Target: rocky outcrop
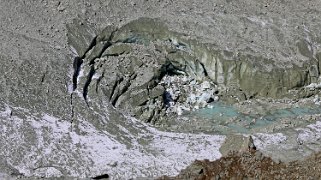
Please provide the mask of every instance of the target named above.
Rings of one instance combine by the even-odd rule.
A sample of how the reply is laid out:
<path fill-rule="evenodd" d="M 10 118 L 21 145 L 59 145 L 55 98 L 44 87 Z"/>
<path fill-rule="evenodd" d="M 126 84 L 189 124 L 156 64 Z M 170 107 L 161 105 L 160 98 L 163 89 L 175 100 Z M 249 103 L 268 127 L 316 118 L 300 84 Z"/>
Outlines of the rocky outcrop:
<path fill-rule="evenodd" d="M 249 151 L 256 150 L 255 143 L 254 145 L 253 140 L 251 136 L 246 137 L 242 135 L 231 135 L 226 138 L 224 144 L 221 145 L 220 152 L 221 152 L 223 156 L 227 156 L 229 153 L 234 152 L 245 152 Z"/>
<path fill-rule="evenodd" d="M 309 96 L 313 94 L 302 87 L 317 81 L 320 73 L 318 61 L 312 55 L 304 41 L 297 42 L 298 50 L 301 54 L 311 59 L 300 65 L 294 63 L 283 66 L 279 65 L 273 60 L 246 54 L 235 53 L 220 49 L 211 44 L 206 44 L 169 30 L 160 20 L 147 18 L 139 18 L 119 28 L 108 26 L 90 41 L 90 31 L 85 24 L 79 27 L 79 22 L 75 21 L 77 29 L 68 24 L 69 43 L 76 50 L 78 55 L 74 61 L 73 90 L 82 96 L 89 106 L 91 99 L 100 98 L 106 99 L 114 106 L 124 110 L 131 115 L 148 122 L 158 122 L 167 112 L 172 111 L 181 114 L 182 109 L 190 109 L 187 99 L 183 102 L 179 100 L 182 104 L 169 109 L 171 105 L 167 101 L 178 101 L 178 98 L 170 99 L 176 94 L 172 93 L 173 87 L 169 89 L 169 84 L 166 88 L 162 82 L 164 77 L 175 76 L 181 78 L 188 77 L 192 83 L 200 85 L 204 82 L 211 83 L 210 91 L 202 93 L 207 95 L 202 106 L 203 108 L 210 99 L 218 99 L 218 95 L 225 101 L 241 101 L 257 97 L 266 97 L 279 98 L 286 97 L 295 98 Z M 176 85 L 181 97 L 188 97 L 191 92 L 182 86 Z M 191 105 L 197 108 L 200 102 L 195 100 Z M 87 48 L 80 45 L 78 43 L 86 44 Z M 201 98 L 202 91 L 197 98 Z M 83 29 L 78 32 L 78 28 Z M 74 39 L 79 36 L 79 40 Z"/>
<path fill-rule="evenodd" d="M 190 179 L 258 179 L 319 179 L 321 175 L 320 158 L 320 152 L 303 160 L 286 163 L 278 161 L 273 161 L 271 158 L 263 156 L 261 152 L 257 151 L 255 152 L 243 152 L 241 153 L 233 152 L 217 160 L 212 162 L 207 160 L 196 161 L 191 165 L 185 169 L 181 171 L 179 175 L 175 177 L 167 177 L 167 176 L 159 178 L 161 180 Z"/>

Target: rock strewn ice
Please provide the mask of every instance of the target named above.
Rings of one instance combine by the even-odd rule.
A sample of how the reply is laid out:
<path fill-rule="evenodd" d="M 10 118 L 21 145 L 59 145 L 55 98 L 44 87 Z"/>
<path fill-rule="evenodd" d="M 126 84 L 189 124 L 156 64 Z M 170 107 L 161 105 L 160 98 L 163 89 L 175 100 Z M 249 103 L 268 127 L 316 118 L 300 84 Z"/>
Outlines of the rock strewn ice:
<path fill-rule="evenodd" d="M 214 160 L 220 157 L 219 147 L 224 140 L 224 136 L 214 135 L 173 133 L 162 132 L 148 126 L 133 118 L 128 117 L 126 122 L 127 126 L 111 123 L 106 115 L 105 124 L 111 129 L 116 128 L 120 130 L 113 132 L 106 130 L 100 130 L 93 124 L 85 120 L 79 119 L 77 130 L 73 130 L 73 125 L 66 120 L 57 118 L 47 114 L 39 113 L 34 114 L 25 109 L 7 106 L 7 110 L 0 114 L 0 123 L 1 138 L 0 157 L 5 162 L 0 162 L 1 170 L 8 174 L 28 176 L 47 177 L 76 177 L 80 178 L 93 177 L 103 174 L 107 174 L 114 179 L 126 179 L 138 177 L 157 177 L 165 174 L 170 175 L 174 175 L 178 173 L 180 169 L 184 168 L 195 159 L 202 159 L 206 158 Z M 16 116 L 10 113 L 18 110 L 23 112 Z M 132 129 L 126 127 L 131 125 Z"/>
<path fill-rule="evenodd" d="M 307 157 L 313 155 L 321 150 L 321 131 L 320 129 L 321 125 L 321 121 L 316 122 L 311 124 L 304 127 L 298 128 L 285 130 L 279 133 L 256 133 L 253 135 L 254 143 L 258 149 L 266 155 L 277 161 L 289 162 L 302 159 L 302 157 Z"/>
<path fill-rule="evenodd" d="M 108 0 L 99 0 L 82 2 L 77 0 L 43 1 L 22 1 L 0 0 L 0 27 L 0 74 L 0 89 L 1 131 L 1 147 L 0 169 L 5 173 L 15 175 L 64 176 L 94 176 L 106 172 L 119 177 L 150 176 L 146 162 L 136 162 L 137 167 L 126 163 L 133 154 L 149 163 L 154 159 L 161 168 L 149 170 L 157 175 L 161 173 L 169 174 L 177 171 L 168 167 L 167 162 L 178 162 L 176 168 L 181 168 L 195 158 L 216 158 L 218 154 L 197 154 L 204 151 L 211 152 L 223 141 L 220 136 L 167 133 L 157 131 L 138 121 L 127 118 L 121 113 L 132 115 L 146 122 L 162 123 L 161 117 L 166 113 L 162 97 L 165 90 L 159 83 L 166 73 L 175 74 L 183 72 L 201 84 L 205 77 L 220 88 L 219 95 L 222 100 L 237 101 L 259 97 L 289 97 L 295 99 L 312 96 L 319 93 L 318 88 L 304 88 L 307 84 L 319 83 L 321 57 L 320 52 L 320 1 L 256 1 L 252 0 L 236 1 L 214 0 L 163 1 L 153 0 L 129 2 L 125 0 L 112 1 Z M 189 145 L 195 152 L 176 152 L 176 147 L 189 144 L 183 140 L 189 140 L 194 143 Z M 133 174 L 122 173 L 119 163 L 138 171 L 126 171 Z M 304 129 L 305 134 L 300 135 L 299 142 L 303 143 L 311 132 Z M 119 144 L 119 149 L 110 149 L 109 144 Z M 158 157 L 169 160 L 163 163 Z M 137 140 L 145 132 L 147 136 Z M 106 149 L 96 149 L 101 145 Z M 109 153 L 116 156 L 111 158 Z M 175 150 L 167 146 L 174 146 Z M 180 155 L 187 155 L 183 159 Z"/>
<path fill-rule="evenodd" d="M 165 75 L 160 83 L 165 87 L 165 92 L 164 96 L 165 106 L 167 107 L 166 112 L 167 115 L 174 113 L 181 116 L 184 111 L 187 112 L 189 111 L 207 107 L 211 107 L 210 102 L 218 101 L 219 97 L 214 93 L 218 92 L 216 85 L 205 80 L 202 82 L 198 82 L 198 81 L 187 76 L 171 76 Z"/>
<path fill-rule="evenodd" d="M 85 39 L 90 37 L 90 30 L 77 31 L 76 29 L 86 29 L 87 26 L 76 21 L 68 25 L 69 43 L 78 54 L 74 59 L 73 87 L 75 92 L 83 97 L 89 106 L 92 98 L 105 98 L 114 106 L 121 109 L 143 121 L 162 124 L 167 110 L 170 105 L 171 98 L 177 98 L 173 87 L 165 87 L 160 81 L 168 81 L 168 76 L 174 76 L 184 80 L 184 76 L 194 79 L 196 90 L 202 91 L 204 83 L 209 82 L 212 86 L 209 91 L 202 94 L 195 95 L 204 100 L 196 100 L 191 94 L 189 101 L 197 101 L 193 108 L 207 105 L 203 102 L 213 99 L 217 99 L 219 94 L 225 101 L 235 102 L 258 97 L 281 97 L 296 98 L 307 97 L 319 93 L 317 89 L 312 90 L 305 88 L 308 83 L 318 81 L 319 72 L 316 59 L 308 59 L 302 67 L 295 64 L 291 67 L 281 67 L 264 58 L 245 53 L 235 54 L 226 50 L 217 49 L 215 45 L 202 43 L 176 32 L 170 31 L 166 25 L 158 19 L 140 18 L 118 28 L 109 25 L 90 41 Z M 181 113 L 182 109 L 191 109 L 191 107 L 178 104 L 169 110 Z M 182 97 L 187 97 L 189 92 L 180 91 Z M 77 43 L 85 43 L 87 47 L 77 47 Z M 266 69 L 265 65 L 270 65 L 273 69 Z M 77 41 L 72 37 L 80 37 Z M 85 75 L 79 76 L 80 71 Z"/>

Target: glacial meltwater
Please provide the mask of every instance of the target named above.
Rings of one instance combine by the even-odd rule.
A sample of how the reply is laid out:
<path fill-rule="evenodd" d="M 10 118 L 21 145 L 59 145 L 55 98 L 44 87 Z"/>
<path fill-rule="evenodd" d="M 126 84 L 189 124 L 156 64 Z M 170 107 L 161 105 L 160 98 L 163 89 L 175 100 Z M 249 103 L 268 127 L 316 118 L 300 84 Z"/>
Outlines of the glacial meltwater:
<path fill-rule="evenodd" d="M 258 132 L 262 129 L 268 127 L 276 127 L 276 128 L 292 126 L 307 124 L 311 117 L 315 115 L 321 114 L 321 109 L 318 105 L 312 106 L 284 108 L 268 110 L 257 112 L 255 110 L 242 112 L 232 105 L 228 105 L 218 102 L 211 104 L 211 107 L 200 109 L 186 114 L 185 116 L 187 117 L 196 124 L 199 124 L 196 126 L 201 126 L 206 129 L 210 129 L 210 132 L 222 134 L 239 133 L 245 134 L 250 133 L 254 131 Z M 196 123 L 197 120 L 200 123 Z"/>

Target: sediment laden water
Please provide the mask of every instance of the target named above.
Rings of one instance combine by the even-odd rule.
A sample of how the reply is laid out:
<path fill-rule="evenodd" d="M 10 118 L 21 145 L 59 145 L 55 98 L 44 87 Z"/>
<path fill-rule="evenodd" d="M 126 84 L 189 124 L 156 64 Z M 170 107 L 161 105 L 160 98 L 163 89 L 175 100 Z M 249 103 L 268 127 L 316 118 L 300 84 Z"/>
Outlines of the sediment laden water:
<path fill-rule="evenodd" d="M 188 119 L 191 121 L 198 121 L 201 127 L 203 123 L 203 128 L 208 129 L 210 133 L 228 134 L 235 133 L 248 134 L 254 132 L 258 132 L 262 130 L 266 131 L 269 127 L 273 131 L 288 127 L 294 127 L 300 125 L 306 125 L 310 121 L 313 116 L 317 116 L 321 114 L 321 109 L 318 105 L 302 106 L 293 107 L 287 108 L 269 109 L 259 112 L 255 111 L 251 111 L 243 112 L 236 107 L 232 105 L 228 105 L 221 102 L 215 102 L 217 103 L 212 103 L 209 107 L 189 112 L 183 115 L 182 119 Z"/>

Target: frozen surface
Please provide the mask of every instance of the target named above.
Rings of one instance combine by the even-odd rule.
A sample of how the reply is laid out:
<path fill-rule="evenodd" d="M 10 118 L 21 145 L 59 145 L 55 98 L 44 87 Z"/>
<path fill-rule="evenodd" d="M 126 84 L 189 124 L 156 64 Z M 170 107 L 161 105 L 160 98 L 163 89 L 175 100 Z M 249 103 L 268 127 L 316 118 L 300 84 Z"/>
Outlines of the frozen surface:
<path fill-rule="evenodd" d="M 295 160 L 299 160 L 312 154 L 320 151 L 321 143 L 321 121 L 316 121 L 318 122 L 313 123 L 301 128 L 298 128 L 285 130 L 279 133 L 257 133 L 253 135 L 254 143 L 259 150 L 276 160 L 279 160 L 287 162 Z"/>
<path fill-rule="evenodd" d="M 98 130 L 95 126 L 84 120 L 79 120 L 77 131 L 71 131 L 71 123 L 57 118 L 47 114 L 33 114 L 29 113 L 23 118 L 15 116 L 10 116 L 9 106 L 6 111 L 0 114 L 0 122 L 1 139 L 0 156 L 8 157 L 6 162 L 26 176 L 42 176 L 40 177 L 65 176 L 90 177 L 102 174 L 107 174 L 116 179 L 120 178 L 143 177 L 152 177 L 163 175 L 174 175 L 184 168 L 196 159 L 208 159 L 213 160 L 220 157 L 219 147 L 224 140 L 224 136 L 214 135 L 172 133 L 162 132 L 143 124 L 132 118 L 127 120 L 133 125 L 137 124 L 141 131 L 137 127 L 138 135 L 132 135 L 130 131 L 125 127 L 120 127 L 131 143 L 127 144 L 122 143 L 115 139 L 115 134 L 111 134 L 107 132 Z"/>

